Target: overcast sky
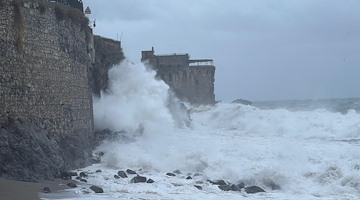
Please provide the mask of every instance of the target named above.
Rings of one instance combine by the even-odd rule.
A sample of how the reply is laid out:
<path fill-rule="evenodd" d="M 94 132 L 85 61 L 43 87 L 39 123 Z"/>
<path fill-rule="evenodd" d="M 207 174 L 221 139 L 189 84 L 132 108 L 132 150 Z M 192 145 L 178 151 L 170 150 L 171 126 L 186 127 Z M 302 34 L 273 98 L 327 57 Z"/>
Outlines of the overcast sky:
<path fill-rule="evenodd" d="M 84 6 L 90 6 L 92 13 L 91 18 L 96 20 L 95 34 L 114 39 L 121 39 L 123 49 L 127 58 L 139 63 L 142 50 L 150 50 L 153 45 L 156 54 L 187 53 L 194 59 L 212 58 L 216 67 L 215 84 L 215 91 L 216 99 L 228 102 L 238 98 L 253 100 L 306 99 L 337 97 L 360 97 L 360 0 L 175 0 L 84 0 Z"/>

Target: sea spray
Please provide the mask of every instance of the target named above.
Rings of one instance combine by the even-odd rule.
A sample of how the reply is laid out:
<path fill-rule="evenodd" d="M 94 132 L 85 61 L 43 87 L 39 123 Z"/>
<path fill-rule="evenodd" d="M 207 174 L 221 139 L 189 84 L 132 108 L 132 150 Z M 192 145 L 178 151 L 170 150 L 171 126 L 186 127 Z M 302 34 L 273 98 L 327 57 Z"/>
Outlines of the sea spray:
<path fill-rule="evenodd" d="M 94 113 L 95 127 L 98 129 L 103 129 L 107 128 L 116 131 L 124 130 L 133 133 L 140 128 L 143 127 L 146 132 L 169 130 L 173 127 L 173 121 L 171 115 L 167 107 L 169 95 L 168 94 L 169 87 L 164 82 L 155 79 L 155 72 L 147 69 L 143 64 L 134 64 L 127 60 L 109 70 L 109 88 L 106 92 L 102 92 L 100 99 L 94 98 Z M 161 124 L 161 128 L 162 129 L 157 125 Z"/>
<path fill-rule="evenodd" d="M 207 182 L 207 179 L 221 179 L 234 183 L 243 182 L 247 185 L 257 185 L 265 189 L 267 193 L 252 199 L 357 199 L 360 195 L 359 179 L 360 159 L 358 154 L 360 130 L 360 114 L 354 111 L 343 114 L 322 109 L 295 111 L 280 108 L 264 110 L 251 106 L 221 103 L 214 106 L 191 107 L 190 114 L 192 119 L 191 128 L 177 128 L 169 107 L 169 98 L 168 87 L 162 82 L 154 78 L 156 72 L 148 71 L 143 65 L 126 63 L 116 67 L 110 71 L 110 89 L 94 104 L 97 127 L 110 128 L 114 130 L 125 130 L 130 134 L 137 135 L 132 141 L 114 140 L 103 144 L 96 149 L 105 153 L 101 163 L 83 170 L 94 171 L 99 168 L 103 170 L 104 174 L 96 174 L 87 181 L 102 185 L 110 196 L 119 198 L 152 199 L 239 199 L 239 193 L 225 193 Z M 154 185 L 135 185 L 126 180 L 111 180 L 113 174 L 128 167 L 155 180 Z M 178 169 L 185 175 L 199 173 L 190 181 L 180 177 L 170 178 L 164 175 Z M 203 193 L 192 186 L 202 181 Z M 139 126 L 144 130 L 142 135 L 138 135 Z"/>

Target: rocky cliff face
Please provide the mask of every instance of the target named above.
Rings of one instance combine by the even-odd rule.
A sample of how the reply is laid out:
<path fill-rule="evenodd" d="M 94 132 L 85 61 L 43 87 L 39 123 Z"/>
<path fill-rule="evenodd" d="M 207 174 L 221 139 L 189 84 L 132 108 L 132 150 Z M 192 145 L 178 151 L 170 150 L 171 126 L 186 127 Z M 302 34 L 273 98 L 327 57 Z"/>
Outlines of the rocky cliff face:
<path fill-rule="evenodd" d="M 87 32 L 80 15 L 68 7 L 46 6 L 35 3 L 22 3 L 17 0 L 7 0 L 0 5 L 0 120 L 1 153 L 0 158 L 0 175 L 18 178 L 17 175 L 21 175 L 26 179 L 33 177 L 40 179 L 48 179 L 63 169 L 82 167 L 87 163 L 86 157 L 90 152 L 90 144 L 93 128 L 92 100 L 90 82 L 90 74 L 91 59 L 89 55 L 89 44 L 91 33 Z M 14 166 L 18 169 L 23 168 L 27 171 L 12 169 L 8 166 Z"/>

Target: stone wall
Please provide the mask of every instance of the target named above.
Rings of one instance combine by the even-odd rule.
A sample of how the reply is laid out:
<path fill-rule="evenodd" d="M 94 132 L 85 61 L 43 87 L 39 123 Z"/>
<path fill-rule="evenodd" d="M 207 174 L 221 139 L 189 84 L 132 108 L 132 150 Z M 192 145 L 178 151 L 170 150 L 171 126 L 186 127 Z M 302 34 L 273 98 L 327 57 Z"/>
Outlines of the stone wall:
<path fill-rule="evenodd" d="M 99 36 L 94 36 L 94 48 L 96 49 L 95 54 L 95 62 L 92 69 L 92 86 L 93 92 L 96 96 L 100 96 L 101 91 L 105 91 L 108 87 L 108 70 L 115 65 L 118 64 L 125 58 L 122 50 L 120 41 L 117 41 L 106 38 Z"/>
<path fill-rule="evenodd" d="M 91 60 L 89 56 L 88 43 L 92 34 L 85 32 L 86 28 L 78 21 L 67 18 L 60 18 L 53 7 L 44 7 L 34 3 L 27 3 L 23 4 L 16 0 L 7 0 L 0 8 L 0 72 L 0 124 L 3 128 L 16 121 L 32 125 L 46 133 L 48 139 L 60 146 L 65 168 L 71 168 L 83 166 L 87 162 L 83 159 L 89 151 L 90 138 L 92 137 L 93 125 L 92 100 L 90 84 L 90 72 Z"/>
<path fill-rule="evenodd" d="M 157 73 L 157 77 L 161 78 L 165 83 L 167 83 L 174 92 L 178 98 L 184 101 L 187 101 L 195 105 L 206 104 L 215 104 L 214 85 L 215 66 L 211 65 L 190 65 L 190 63 L 197 60 L 189 60 L 188 54 L 157 55 L 154 54 L 154 48 L 150 51 L 143 51 L 141 60 L 151 66 L 155 69 Z"/>

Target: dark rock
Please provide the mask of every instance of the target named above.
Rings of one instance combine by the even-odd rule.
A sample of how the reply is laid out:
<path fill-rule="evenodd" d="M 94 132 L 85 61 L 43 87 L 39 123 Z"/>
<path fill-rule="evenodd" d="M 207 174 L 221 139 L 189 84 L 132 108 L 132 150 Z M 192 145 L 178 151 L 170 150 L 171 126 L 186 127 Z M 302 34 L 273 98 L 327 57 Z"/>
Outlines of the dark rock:
<path fill-rule="evenodd" d="M 81 182 L 87 182 L 87 180 L 85 179 L 80 179 Z"/>
<path fill-rule="evenodd" d="M 189 176 L 185 179 L 189 180 L 192 179 L 192 178 L 193 177 Z"/>
<path fill-rule="evenodd" d="M 246 187 L 245 189 L 246 193 L 250 194 L 262 192 L 265 192 L 263 189 L 257 186 L 249 186 L 251 187 Z"/>
<path fill-rule="evenodd" d="M 154 180 L 150 179 L 148 179 L 147 183 L 154 183 Z"/>
<path fill-rule="evenodd" d="M 134 176 L 136 177 L 132 178 L 130 182 L 133 183 L 145 183 L 147 180 L 147 178 L 142 176 Z"/>
<path fill-rule="evenodd" d="M 126 173 L 123 171 L 118 171 L 118 176 L 120 176 L 122 178 L 127 178 L 128 177 Z"/>
<path fill-rule="evenodd" d="M 76 188 L 78 186 L 74 183 L 68 183 L 67 186 L 72 188 Z"/>
<path fill-rule="evenodd" d="M 242 188 L 240 189 L 245 188 L 245 183 L 242 182 L 238 184 L 238 187 Z"/>
<path fill-rule="evenodd" d="M 230 185 L 219 185 L 218 188 L 224 191 L 230 191 L 232 189 Z"/>
<path fill-rule="evenodd" d="M 202 176 L 202 174 L 198 173 L 196 173 L 195 172 L 194 177 L 197 176 Z"/>
<path fill-rule="evenodd" d="M 102 170 L 96 170 L 96 173 L 98 173 L 102 172 Z"/>
<path fill-rule="evenodd" d="M 241 189 L 238 185 L 232 184 L 231 186 L 231 190 L 234 191 L 241 191 Z"/>
<path fill-rule="evenodd" d="M 104 192 L 103 189 L 97 186 L 91 186 L 90 189 L 94 191 L 96 193 L 103 193 Z"/>
<path fill-rule="evenodd" d="M 197 189 L 202 190 L 202 187 L 197 185 L 194 185 Z"/>
<path fill-rule="evenodd" d="M 85 178 L 89 176 L 84 172 L 82 172 L 78 175 L 82 178 Z"/>
<path fill-rule="evenodd" d="M 116 179 L 117 179 L 121 178 L 117 175 L 114 175 L 115 180 Z"/>
<path fill-rule="evenodd" d="M 137 174 L 136 172 L 130 169 L 128 169 L 125 171 L 129 174 L 134 174 L 132 175 Z"/>
<path fill-rule="evenodd" d="M 80 177 L 76 177 L 77 180 L 80 180 L 82 178 Z"/>
<path fill-rule="evenodd" d="M 218 180 L 214 181 L 208 180 L 209 182 L 215 185 L 227 185 L 227 183 L 223 180 Z"/>
<path fill-rule="evenodd" d="M 171 177 L 177 176 L 173 173 L 168 173 L 165 175 L 169 176 L 173 176 Z"/>
<path fill-rule="evenodd" d="M 61 172 L 60 174 L 60 178 L 64 180 L 70 180 L 72 177 L 70 173 L 68 172 Z"/>
<path fill-rule="evenodd" d="M 70 176 L 78 176 L 78 173 L 76 172 L 69 172 Z"/>
<path fill-rule="evenodd" d="M 44 193 L 51 193 L 51 191 L 49 187 L 44 187 L 42 191 Z"/>
<path fill-rule="evenodd" d="M 181 174 L 181 171 L 179 170 L 175 170 L 173 173 L 177 174 Z"/>

